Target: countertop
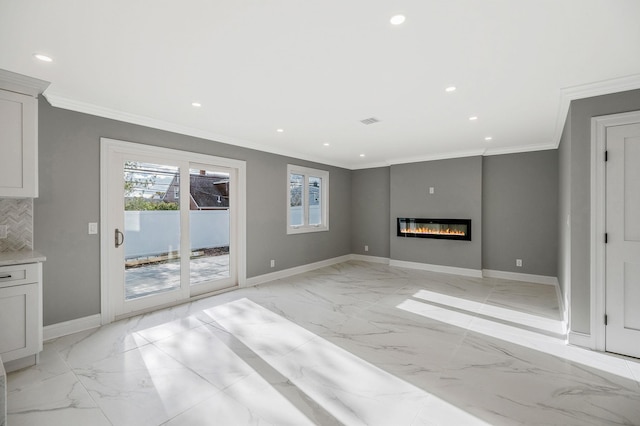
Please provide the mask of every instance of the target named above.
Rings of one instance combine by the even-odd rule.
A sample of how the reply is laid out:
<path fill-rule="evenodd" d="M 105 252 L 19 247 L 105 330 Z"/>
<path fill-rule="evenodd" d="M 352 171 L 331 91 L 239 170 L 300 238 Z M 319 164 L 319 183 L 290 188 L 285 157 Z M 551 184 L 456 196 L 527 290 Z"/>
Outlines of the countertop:
<path fill-rule="evenodd" d="M 21 250 L 23 251 L 11 252 L 0 252 L 0 266 L 8 266 L 21 264 L 42 262 L 46 261 L 46 257 L 38 252 L 31 250 Z"/>

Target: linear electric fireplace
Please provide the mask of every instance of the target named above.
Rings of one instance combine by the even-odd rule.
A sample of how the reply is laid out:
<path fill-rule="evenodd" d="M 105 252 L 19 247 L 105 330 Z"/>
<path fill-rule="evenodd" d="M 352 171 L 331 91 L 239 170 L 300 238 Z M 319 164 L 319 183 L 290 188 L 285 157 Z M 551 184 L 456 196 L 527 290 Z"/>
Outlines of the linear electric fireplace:
<path fill-rule="evenodd" d="M 471 219 L 439 219 L 417 218 L 397 218 L 397 237 L 424 238 L 447 239 L 454 240 L 471 241 Z"/>

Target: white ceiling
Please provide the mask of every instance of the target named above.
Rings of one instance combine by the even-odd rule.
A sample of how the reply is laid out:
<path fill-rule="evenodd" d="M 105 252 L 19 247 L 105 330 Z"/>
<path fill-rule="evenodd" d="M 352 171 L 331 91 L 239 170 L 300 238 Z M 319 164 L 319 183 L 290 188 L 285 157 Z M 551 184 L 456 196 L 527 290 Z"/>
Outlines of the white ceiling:
<path fill-rule="evenodd" d="M 640 87 L 640 1 L 636 0 L 456 0 L 334 0 L 312 1 L 290 0 L 180 0 L 0 0 L 0 68 L 52 82 L 45 95 L 53 105 L 226 142 L 354 169 L 417 160 L 552 148 L 557 146 L 569 100 L 586 95 Z M 397 12 L 406 15 L 406 23 L 393 27 L 388 20 Z M 55 60 L 43 64 L 32 56 L 43 52 Z M 375 117 L 381 122 L 364 126 L 359 120 Z M 452 84 L 458 88 L 451 94 L 444 90 Z M 202 103 L 200 109 L 190 106 L 195 101 Z"/>

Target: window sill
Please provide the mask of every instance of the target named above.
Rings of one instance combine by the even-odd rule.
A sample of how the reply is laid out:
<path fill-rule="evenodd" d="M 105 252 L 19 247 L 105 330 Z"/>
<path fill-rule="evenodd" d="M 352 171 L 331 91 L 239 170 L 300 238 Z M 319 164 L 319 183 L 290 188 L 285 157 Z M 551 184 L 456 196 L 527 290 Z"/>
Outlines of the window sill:
<path fill-rule="evenodd" d="M 318 225 L 320 226 L 299 226 L 293 227 L 289 226 L 287 229 L 287 234 L 295 234 L 308 233 L 328 231 L 330 227 L 322 225 Z"/>

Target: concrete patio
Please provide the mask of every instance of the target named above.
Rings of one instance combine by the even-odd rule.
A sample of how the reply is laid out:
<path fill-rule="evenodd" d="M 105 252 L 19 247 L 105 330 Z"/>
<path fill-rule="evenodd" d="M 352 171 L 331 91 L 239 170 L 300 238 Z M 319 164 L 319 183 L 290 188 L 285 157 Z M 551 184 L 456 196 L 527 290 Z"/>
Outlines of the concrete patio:
<path fill-rule="evenodd" d="M 175 259 L 167 262 L 125 269 L 125 294 L 126 300 L 129 300 L 149 295 L 177 289 L 180 285 L 180 259 Z M 229 254 L 191 259 L 190 266 L 190 281 L 191 285 L 229 277 Z"/>

